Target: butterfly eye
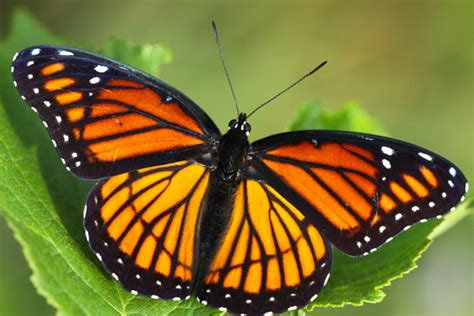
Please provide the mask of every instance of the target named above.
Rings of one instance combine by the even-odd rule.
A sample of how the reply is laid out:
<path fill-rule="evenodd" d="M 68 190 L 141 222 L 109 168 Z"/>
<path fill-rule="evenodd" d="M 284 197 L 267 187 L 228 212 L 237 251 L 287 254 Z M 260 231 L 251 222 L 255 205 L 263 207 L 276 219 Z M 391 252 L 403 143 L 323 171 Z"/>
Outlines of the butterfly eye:
<path fill-rule="evenodd" d="M 234 119 L 229 122 L 228 127 L 229 129 L 234 128 L 235 128 L 237 124 L 237 120 L 235 119 Z"/>
<path fill-rule="evenodd" d="M 246 136 L 247 135 L 248 137 L 251 131 L 251 128 L 250 124 L 246 123 L 243 125 Z"/>

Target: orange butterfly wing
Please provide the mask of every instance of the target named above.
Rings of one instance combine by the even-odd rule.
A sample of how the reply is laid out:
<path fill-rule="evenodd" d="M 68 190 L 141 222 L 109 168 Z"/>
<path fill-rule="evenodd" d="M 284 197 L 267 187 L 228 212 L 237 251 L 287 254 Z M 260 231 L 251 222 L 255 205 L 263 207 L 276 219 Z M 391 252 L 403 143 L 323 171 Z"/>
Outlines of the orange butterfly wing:
<path fill-rule="evenodd" d="M 234 313 L 263 314 L 267 312 L 281 312 L 295 309 L 315 299 L 328 279 L 331 266 L 331 248 L 316 227 L 297 209 L 268 184 L 262 181 L 244 179 L 238 187 L 228 226 L 203 278 L 201 287 L 197 295 L 201 303 L 217 307 L 222 310 L 230 310 Z"/>
<path fill-rule="evenodd" d="M 453 209 L 458 202 L 463 199 L 468 187 L 466 179 L 457 167 L 442 157 L 419 147 L 387 138 L 354 133 L 323 131 L 308 131 L 282 134 L 269 137 L 253 144 L 253 167 L 284 196 L 313 221 L 336 246 L 346 253 L 355 256 L 368 254 L 400 232 L 409 228 L 415 223 L 439 216 Z"/>
<path fill-rule="evenodd" d="M 21 95 L 41 117 L 66 167 L 79 177 L 98 179 L 145 167 L 186 159 L 208 151 L 216 137 L 220 135 L 218 129 L 205 113 L 189 99 L 175 89 L 160 81 L 132 68 L 80 50 L 43 46 L 21 50 L 13 63 L 13 72 L 14 82 Z"/>
<path fill-rule="evenodd" d="M 102 180 L 95 186 L 89 195 L 84 214 L 84 221 L 86 236 L 91 248 L 113 277 L 132 293 L 147 295 L 153 298 L 186 299 L 190 296 L 197 266 L 196 259 L 198 220 L 207 196 L 210 174 L 209 169 L 200 164 L 190 161 L 182 161 L 166 165 L 141 169 Z"/>

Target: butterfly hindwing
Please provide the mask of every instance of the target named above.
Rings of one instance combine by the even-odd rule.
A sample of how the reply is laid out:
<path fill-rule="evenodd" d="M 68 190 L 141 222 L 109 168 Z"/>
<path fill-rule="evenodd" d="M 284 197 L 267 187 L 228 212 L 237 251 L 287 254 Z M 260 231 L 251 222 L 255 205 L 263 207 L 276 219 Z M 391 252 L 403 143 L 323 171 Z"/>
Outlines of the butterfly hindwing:
<path fill-rule="evenodd" d="M 235 313 L 243 313 L 251 315 L 260 315 L 270 312 L 281 312 L 302 306 L 315 299 L 329 277 L 332 259 L 330 246 L 326 240 L 304 215 L 263 180 L 244 179 L 238 186 L 235 197 L 228 226 L 208 268 L 197 296 L 202 303 Z"/>
<path fill-rule="evenodd" d="M 383 137 L 354 133 L 326 131 L 303 131 L 280 134 L 269 137 L 252 144 L 253 152 L 252 166 L 262 174 L 284 196 L 310 218 L 337 247 L 346 253 L 355 256 L 368 254 L 400 232 L 409 228 L 414 224 L 431 218 L 438 217 L 453 209 L 458 202 L 463 199 L 468 188 L 466 179 L 459 169 L 447 160 L 429 151 L 413 145 Z"/>
<path fill-rule="evenodd" d="M 221 134 L 209 117 L 196 105 L 180 92 L 164 83 L 133 68 L 81 50 L 48 46 L 39 46 L 23 50 L 16 55 L 12 67 L 14 83 L 23 99 L 27 101 L 35 112 L 38 112 L 67 168 L 79 177 L 98 179 L 145 167 L 186 159 L 208 151 L 211 142 Z"/>
<path fill-rule="evenodd" d="M 132 293 L 146 295 L 153 298 L 186 299 L 191 295 L 191 288 L 195 275 L 198 220 L 207 196 L 210 173 L 209 169 L 191 161 L 183 161 L 165 165 L 141 169 L 102 180 L 94 187 L 89 195 L 84 214 L 84 222 L 87 240 L 99 259 L 114 278 Z"/>

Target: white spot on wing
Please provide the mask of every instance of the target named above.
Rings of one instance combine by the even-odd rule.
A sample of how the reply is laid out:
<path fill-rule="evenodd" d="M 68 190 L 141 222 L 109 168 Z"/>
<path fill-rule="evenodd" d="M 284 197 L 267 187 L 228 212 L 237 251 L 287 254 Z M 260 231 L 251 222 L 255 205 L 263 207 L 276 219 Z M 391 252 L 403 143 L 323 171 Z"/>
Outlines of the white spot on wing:
<path fill-rule="evenodd" d="M 38 55 L 40 53 L 41 49 L 37 48 L 36 48 L 31 51 L 31 55 Z"/>
<path fill-rule="evenodd" d="M 448 183 L 450 187 L 454 187 L 454 185 L 453 181 L 449 180 L 448 179 Z"/>
<path fill-rule="evenodd" d="M 130 292 L 134 295 L 138 295 L 138 292 L 135 290 L 131 290 Z"/>
<path fill-rule="evenodd" d="M 39 89 L 37 88 L 33 88 L 33 92 L 36 94 L 40 93 L 39 92 Z"/>
<path fill-rule="evenodd" d="M 58 51 L 59 55 L 64 56 L 73 56 L 74 54 L 72 52 L 64 50 L 60 50 Z"/>
<path fill-rule="evenodd" d="M 33 79 L 33 74 L 28 74 L 27 78 L 29 79 Z"/>
<path fill-rule="evenodd" d="M 390 161 L 386 160 L 388 159 L 384 159 L 383 158 L 382 163 L 386 169 L 390 169 L 391 167 L 391 165 Z"/>
<path fill-rule="evenodd" d="M 364 239 L 367 243 L 370 242 L 371 238 L 369 236 L 365 236 Z"/>
<path fill-rule="evenodd" d="M 159 299 L 159 296 L 155 295 L 151 295 L 151 298 L 154 299 Z"/>
<path fill-rule="evenodd" d="M 232 296 L 230 294 L 226 294 L 225 297 L 226 298 L 230 298 Z"/>
<path fill-rule="evenodd" d="M 59 123 L 63 122 L 62 121 L 62 118 L 59 116 L 55 116 L 56 121 Z"/>
<path fill-rule="evenodd" d="M 92 78 L 88 81 L 92 84 L 96 84 L 100 82 L 100 78 L 98 77 L 94 77 Z"/>
<path fill-rule="evenodd" d="M 328 273 L 326 277 L 324 283 L 324 285 L 325 287 L 330 277 L 330 273 Z"/>
<path fill-rule="evenodd" d="M 379 228 L 379 232 L 382 233 L 386 230 L 386 227 L 384 226 L 380 226 Z"/>
<path fill-rule="evenodd" d="M 452 177 L 455 177 L 457 173 L 455 168 L 454 167 L 450 167 L 449 172 Z"/>
<path fill-rule="evenodd" d="M 43 101 L 43 102 L 46 107 L 50 107 L 51 105 L 52 104 L 48 101 Z"/>
<path fill-rule="evenodd" d="M 297 306 L 292 306 L 288 308 L 288 311 L 292 311 L 297 309 Z"/>
<path fill-rule="evenodd" d="M 14 56 L 13 57 L 12 61 L 15 61 L 19 54 L 19 52 L 16 52 Z"/>
<path fill-rule="evenodd" d="M 113 273 L 112 272 L 112 276 L 115 280 L 119 281 L 119 279 L 117 275 L 118 274 Z"/>
<path fill-rule="evenodd" d="M 430 208 L 433 208 L 435 205 L 436 204 L 432 201 L 430 201 L 428 205 L 429 205 Z"/>
<path fill-rule="evenodd" d="M 27 64 L 28 67 L 32 66 L 34 63 L 34 61 L 29 61 Z"/>
<path fill-rule="evenodd" d="M 391 148 L 386 146 L 382 146 L 381 149 L 383 153 L 390 156 L 394 154 L 394 150 Z"/>
<path fill-rule="evenodd" d="M 100 254 L 98 253 L 96 253 L 96 256 L 100 262 L 101 260 L 102 262 L 102 258 Z"/>
<path fill-rule="evenodd" d="M 395 220 L 399 221 L 397 220 L 400 220 L 403 216 L 401 213 L 397 213 L 395 216 Z"/>
<path fill-rule="evenodd" d="M 418 155 L 424 159 L 430 161 L 434 160 L 433 159 L 431 156 L 425 153 L 419 152 Z"/>
<path fill-rule="evenodd" d="M 417 206 L 414 206 L 411 208 L 413 212 L 416 212 L 420 210 L 421 209 Z"/>
<path fill-rule="evenodd" d="M 96 72 L 103 73 L 107 71 L 108 69 L 108 67 L 101 65 L 97 65 L 94 69 Z"/>

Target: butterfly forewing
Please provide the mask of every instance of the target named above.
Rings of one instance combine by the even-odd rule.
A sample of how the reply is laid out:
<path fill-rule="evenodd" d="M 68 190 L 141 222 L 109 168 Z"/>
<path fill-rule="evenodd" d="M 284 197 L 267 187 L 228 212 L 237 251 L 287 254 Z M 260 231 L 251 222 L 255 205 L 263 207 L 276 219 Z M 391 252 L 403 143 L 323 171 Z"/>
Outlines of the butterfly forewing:
<path fill-rule="evenodd" d="M 153 165 L 166 163 L 189 158 L 208 151 L 214 139 L 220 135 L 215 125 L 201 109 L 181 93 L 165 84 L 134 69 L 80 50 L 47 46 L 42 46 L 22 50 L 15 58 L 12 69 L 15 84 L 21 95 L 40 116 L 61 156 L 63 163 L 76 175 L 83 178 L 101 178 Z"/>
<path fill-rule="evenodd" d="M 414 224 L 442 215 L 451 210 L 463 198 L 467 188 L 466 179 L 457 167 L 442 157 L 419 147 L 387 138 L 361 134 L 325 131 L 309 131 L 286 133 L 269 137 L 253 144 L 254 158 L 253 166 L 266 177 L 276 190 L 301 209 L 325 234 L 338 248 L 348 254 L 357 256 L 371 252 L 398 233 L 409 228 Z"/>
<path fill-rule="evenodd" d="M 272 187 L 263 181 L 244 179 L 238 187 L 235 197 L 228 227 L 209 267 L 197 296 L 203 303 L 236 313 L 259 315 L 270 312 L 281 312 L 303 306 L 315 299 L 329 277 L 332 256 L 330 246 L 318 230 L 303 214 L 284 198 Z"/>
<path fill-rule="evenodd" d="M 89 195 L 84 215 L 86 235 L 91 247 L 99 259 L 116 280 L 120 281 L 124 287 L 133 293 L 146 295 L 156 298 L 176 298 L 183 299 L 191 295 L 191 287 L 195 277 L 196 263 L 196 235 L 198 228 L 198 221 L 208 192 L 210 172 L 208 168 L 190 161 L 182 161 L 162 166 L 146 168 L 115 176 L 99 182 L 93 189 Z"/>

